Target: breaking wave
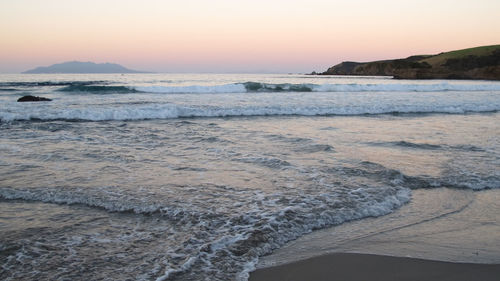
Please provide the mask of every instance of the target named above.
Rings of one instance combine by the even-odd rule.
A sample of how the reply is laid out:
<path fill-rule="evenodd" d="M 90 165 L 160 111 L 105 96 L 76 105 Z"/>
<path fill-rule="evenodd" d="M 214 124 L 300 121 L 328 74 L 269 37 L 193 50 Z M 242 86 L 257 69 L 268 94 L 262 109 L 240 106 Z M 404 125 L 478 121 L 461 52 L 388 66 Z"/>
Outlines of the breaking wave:
<path fill-rule="evenodd" d="M 318 84 L 306 83 L 302 84 L 284 83 L 266 83 L 250 81 L 249 82 L 212 85 L 167 86 L 163 85 L 139 86 L 131 84 L 125 85 L 111 85 L 106 81 L 42 81 L 40 82 L 0 82 L 0 88 L 12 90 L 32 88 L 59 87 L 58 91 L 65 92 L 98 93 L 104 94 L 109 93 L 135 93 L 139 92 L 152 93 L 178 94 L 189 93 L 235 93 L 258 92 L 423 92 L 446 91 L 500 91 L 500 83 L 450 83 L 446 82 L 429 84 L 389 83 L 350 83 Z"/>
<path fill-rule="evenodd" d="M 343 107 L 339 106 L 288 106 L 284 105 L 264 106 L 239 106 L 235 105 L 226 107 L 206 106 L 187 106 L 164 103 L 162 104 L 128 104 L 75 108 L 31 107 L 28 112 L 25 107 L 20 107 L 16 110 L 0 111 L 0 120 L 4 122 L 18 120 L 64 120 L 97 121 L 165 119 L 203 117 L 230 117 L 253 116 L 344 116 L 390 114 L 430 114 L 434 113 L 449 114 L 457 114 L 481 112 L 496 112 L 500 109 L 498 105 L 452 105 L 433 106 L 427 105 L 398 105 L 376 106 Z"/>
<path fill-rule="evenodd" d="M 141 92 L 154 93 L 175 93 L 179 94 L 180 93 L 242 93 L 247 92 L 243 84 L 227 84 L 225 85 L 203 86 L 196 85 L 184 86 L 146 86 L 134 87 L 134 89 Z"/>
<path fill-rule="evenodd" d="M 345 204 L 339 204 L 338 196 L 318 197 L 314 195 L 305 196 L 297 206 L 285 206 L 276 210 L 263 209 L 249 214 L 236 214 L 231 216 L 213 213 L 207 214 L 193 212 L 187 209 L 164 206 L 136 207 L 116 198 L 98 198 L 94 196 L 87 197 L 82 194 L 53 190 L 49 193 L 45 190 L 19 190 L 7 188 L 0 188 L 0 197 L 8 200 L 17 199 L 62 204 L 81 204 L 105 209 L 112 212 L 131 211 L 141 214 L 149 214 L 153 212 L 176 225 L 194 225 L 196 238 L 188 239 L 175 253 L 167 252 L 169 263 L 162 265 L 167 268 L 157 280 L 165 280 L 181 274 L 186 275 L 180 280 L 197 280 L 201 273 L 213 275 L 215 280 L 229 280 L 230 275 L 219 268 L 229 266 L 239 272 L 235 280 L 247 280 L 249 271 L 255 267 L 258 256 L 268 253 L 273 249 L 277 248 L 294 239 L 313 230 L 365 217 L 386 215 L 411 200 L 411 191 L 405 188 L 393 187 L 384 189 L 360 188 L 348 191 L 350 201 Z M 264 206 L 279 204 L 273 200 L 266 199 Z M 180 257 L 186 262 L 174 263 Z"/>
<path fill-rule="evenodd" d="M 133 93 L 138 92 L 137 90 L 124 86 L 114 86 L 96 85 L 74 84 L 73 84 L 66 87 L 59 89 L 59 91 L 66 92 L 82 92 L 98 94 L 115 93 Z"/>
<path fill-rule="evenodd" d="M 159 93 L 233 93 L 256 92 L 367 92 L 424 92 L 447 91 L 500 91 L 500 84 L 452 84 L 448 83 L 422 84 L 358 84 L 354 83 L 350 84 L 292 84 L 288 83 L 278 84 L 251 82 L 239 83 L 221 85 L 207 86 L 151 86 L 133 87 L 140 92 Z"/>

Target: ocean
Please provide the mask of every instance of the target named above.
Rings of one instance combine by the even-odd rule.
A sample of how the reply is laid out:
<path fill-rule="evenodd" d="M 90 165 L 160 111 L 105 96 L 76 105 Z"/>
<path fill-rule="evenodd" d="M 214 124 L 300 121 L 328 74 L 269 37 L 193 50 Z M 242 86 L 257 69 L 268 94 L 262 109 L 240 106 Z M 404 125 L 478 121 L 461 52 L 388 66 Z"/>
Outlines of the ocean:
<path fill-rule="evenodd" d="M 445 80 L 396 80 L 385 77 L 355 77 L 272 74 L 89 74 L 13 75 L 1 74 L 0 79 L 0 280 L 246 280 L 261 257 L 304 235 L 320 229 L 355 221 L 360 229 L 367 218 L 387 215 L 412 201 L 412 194 L 446 190 L 481 194 L 500 187 L 500 82 Z M 439 202 L 423 210 L 427 214 L 441 212 L 443 205 L 461 208 L 448 193 L 440 193 Z M 53 101 L 17 103 L 17 99 L 25 95 L 43 96 Z"/>

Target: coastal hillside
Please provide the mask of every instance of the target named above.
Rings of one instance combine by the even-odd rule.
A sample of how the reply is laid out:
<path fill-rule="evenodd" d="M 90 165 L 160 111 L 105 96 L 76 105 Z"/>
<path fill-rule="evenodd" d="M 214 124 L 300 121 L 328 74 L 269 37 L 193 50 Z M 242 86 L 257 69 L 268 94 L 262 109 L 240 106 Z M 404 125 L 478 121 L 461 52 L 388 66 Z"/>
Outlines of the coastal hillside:
<path fill-rule="evenodd" d="M 393 76 L 397 79 L 473 79 L 500 80 L 500 45 L 492 45 L 441 53 L 436 55 L 421 55 L 411 56 L 407 58 L 367 62 L 343 62 L 330 68 L 326 71 L 317 75 L 358 75 L 381 76 Z"/>
<path fill-rule="evenodd" d="M 133 70 L 124 67 L 118 64 L 110 63 L 102 63 L 98 64 L 91 62 L 86 62 L 72 61 L 70 62 L 66 62 L 45 67 L 38 67 L 24 72 L 22 73 L 29 74 L 44 74 L 67 73 L 145 73 L 145 72 Z"/>

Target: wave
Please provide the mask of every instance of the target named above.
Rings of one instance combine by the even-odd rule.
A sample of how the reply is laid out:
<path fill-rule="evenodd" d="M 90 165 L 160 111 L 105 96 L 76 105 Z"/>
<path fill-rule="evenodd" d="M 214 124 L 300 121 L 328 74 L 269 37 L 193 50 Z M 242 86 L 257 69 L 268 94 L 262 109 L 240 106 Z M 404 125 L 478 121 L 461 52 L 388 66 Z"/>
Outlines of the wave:
<path fill-rule="evenodd" d="M 236 105 L 224 107 L 192 106 L 185 106 L 166 103 L 158 104 L 125 104 L 79 108 L 71 108 L 33 106 L 28 110 L 22 106 L 18 106 L 7 111 L 0 111 L 0 120 L 4 122 L 19 120 L 36 120 L 47 121 L 54 120 L 87 121 L 137 120 L 206 117 L 232 117 L 255 116 L 352 116 L 394 114 L 453 114 L 476 113 L 492 113 L 500 111 L 500 107 L 494 104 L 476 105 L 465 104 L 461 105 L 444 105 L 440 106 L 424 105 L 410 105 L 360 106 L 356 107 L 348 106 L 288 106 L 284 105 L 266 106 L 240 106 Z"/>
<path fill-rule="evenodd" d="M 246 87 L 242 84 L 226 84 L 224 85 L 202 86 L 197 85 L 183 86 L 144 86 L 134 87 L 134 89 L 140 92 L 153 93 L 242 93 L 246 92 Z"/>
<path fill-rule="evenodd" d="M 0 87 L 45 87 L 62 86 L 83 85 L 102 84 L 107 82 L 105 81 L 41 81 L 39 82 L 0 82 Z"/>
<path fill-rule="evenodd" d="M 373 142 L 367 143 L 367 144 L 375 146 L 381 146 L 386 147 L 386 146 L 390 147 L 391 146 L 398 147 L 415 149 L 430 150 L 440 150 L 445 148 L 444 146 L 435 144 L 421 143 L 417 143 L 406 141 L 395 141 L 391 142 Z"/>
<path fill-rule="evenodd" d="M 455 91 L 500 91 L 500 83 L 488 84 L 452 84 L 445 82 L 444 83 L 424 84 L 328 84 L 320 85 L 314 88 L 313 91 L 326 92 L 398 92 L 432 92 Z"/>
<path fill-rule="evenodd" d="M 137 90 L 124 86 L 115 86 L 93 85 L 77 84 L 73 84 L 66 87 L 60 89 L 57 91 L 66 92 L 81 92 L 97 94 L 118 93 L 134 93 L 138 92 Z"/>
<path fill-rule="evenodd" d="M 151 93 L 234 93 L 257 92 L 425 92 L 448 91 L 500 91 L 500 83 L 490 84 L 453 84 L 447 83 L 421 84 L 354 84 L 289 84 L 291 83 L 278 84 L 254 82 L 246 82 L 244 83 L 237 83 L 220 85 L 206 86 L 190 85 L 192 86 L 149 86 L 133 87 L 136 91 Z"/>
<path fill-rule="evenodd" d="M 500 83 L 450 83 L 446 82 L 440 83 L 426 84 L 380 83 L 366 84 L 350 83 L 320 84 L 305 83 L 301 84 L 285 83 L 266 83 L 250 81 L 246 82 L 215 85 L 160 86 L 136 86 L 132 85 L 122 86 L 118 86 L 108 85 L 109 81 L 43 81 L 39 82 L 0 82 L 0 88 L 8 90 L 16 90 L 12 88 L 49 87 L 62 87 L 58 91 L 66 92 L 99 93 L 103 94 L 112 93 L 135 93 L 139 92 L 150 93 L 180 94 L 189 93 L 229 93 L 274 92 L 426 92 L 459 91 L 500 91 Z"/>
<path fill-rule="evenodd" d="M 310 92 L 314 90 L 318 85 L 310 84 L 292 84 L 288 83 L 280 84 L 273 84 L 253 82 L 247 82 L 243 84 L 246 90 L 252 92 Z"/>
<path fill-rule="evenodd" d="M 234 280 L 237 273 L 236 280 L 247 280 L 250 269 L 254 268 L 259 256 L 266 254 L 290 241 L 314 230 L 366 217 L 375 217 L 387 214 L 407 203 L 411 197 L 411 190 L 404 188 L 395 188 L 389 187 L 382 190 L 366 188 L 349 189 L 347 205 L 340 204 L 338 196 L 324 196 L 306 195 L 300 199 L 301 203 L 271 210 L 264 209 L 247 213 L 221 216 L 217 214 L 205 217 L 195 212 L 196 218 L 184 215 L 190 211 L 181 208 L 174 210 L 166 206 L 152 206 L 146 210 L 120 206 L 129 204 L 122 199 L 116 200 L 106 200 L 99 196 L 83 197 L 78 193 L 39 189 L 31 190 L 23 190 L 0 188 L 0 197 L 9 200 L 26 200 L 62 204 L 81 204 L 101 208 L 113 212 L 131 211 L 141 214 L 151 214 L 151 210 L 179 226 L 192 225 L 195 230 L 186 234 L 194 237 L 185 241 L 175 253 L 175 257 L 182 257 L 184 261 L 165 264 L 165 272 L 155 280 L 166 280 L 174 276 L 180 280 L 197 280 L 201 274 L 217 274 L 219 280 Z M 263 198 L 267 204 L 262 205 L 276 204 L 273 195 L 269 198 Z M 233 267 L 232 273 L 221 272 L 220 267 Z M 167 256 L 173 253 L 165 252 Z M 182 275 L 187 278 L 178 278 Z"/>
<path fill-rule="evenodd" d="M 473 172 L 468 173 L 464 170 L 451 170 L 437 177 L 426 175 L 420 175 L 416 176 L 408 175 L 398 170 L 388 168 L 380 164 L 368 161 L 363 161 L 356 167 L 345 166 L 338 168 L 327 168 L 322 171 L 328 174 L 336 174 L 340 173 L 344 175 L 348 175 L 354 177 L 359 177 L 359 176 L 381 182 L 385 184 L 400 186 L 411 189 L 420 189 L 446 187 L 446 188 L 463 189 L 479 190 L 496 189 L 500 188 L 500 178 L 498 175 Z"/>
<path fill-rule="evenodd" d="M 371 142 L 366 144 L 377 146 L 391 146 L 398 147 L 415 149 L 430 150 L 460 150 L 464 151 L 483 152 L 486 150 L 477 146 L 469 145 L 444 145 L 424 143 L 415 143 L 407 141 L 395 141 L 393 142 Z"/>
<path fill-rule="evenodd" d="M 6 91 L 7 92 L 19 91 L 19 89 L 11 88 L 0 88 L 0 92 Z"/>
<path fill-rule="evenodd" d="M 289 193 L 264 193 L 232 189 L 222 185 L 220 191 L 234 196 L 233 191 L 242 192 L 241 198 L 252 198 L 248 201 L 230 201 L 230 203 L 242 203 L 249 205 L 258 202 L 248 213 L 238 205 L 220 203 L 219 208 L 212 208 L 211 203 L 202 209 L 197 201 L 171 200 L 167 197 L 155 196 L 153 200 L 137 193 L 122 192 L 111 187 L 105 189 L 60 187 L 52 188 L 41 187 L 27 188 L 0 187 L 0 198 L 7 200 L 25 200 L 61 204 L 79 204 L 112 212 L 123 212 L 139 214 L 156 219 L 165 219 L 177 226 L 189 226 L 185 233 L 190 238 L 178 243 L 180 248 L 163 253 L 170 258 L 161 268 L 165 268 L 162 274 L 157 280 L 177 279 L 182 280 L 197 280 L 201 274 L 218 274 L 220 280 L 235 280 L 234 275 L 229 276 L 219 268 L 230 268 L 234 269 L 230 274 L 238 274 L 236 280 L 247 280 L 249 271 L 254 267 L 259 257 L 311 231 L 357 219 L 385 215 L 407 203 L 411 200 L 412 189 L 429 188 L 443 186 L 455 188 L 466 188 L 461 185 L 452 185 L 445 179 L 441 180 L 422 176 L 410 176 L 376 163 L 365 161 L 352 166 L 326 167 L 319 172 L 334 176 L 340 173 L 347 176 L 362 177 L 370 180 L 371 184 L 338 186 L 334 189 L 321 190 L 316 186 L 309 192 Z M 196 190 L 217 191 L 200 185 Z M 261 162 L 262 158 L 252 158 L 251 162 Z M 182 258 L 170 263 L 172 257 Z"/>

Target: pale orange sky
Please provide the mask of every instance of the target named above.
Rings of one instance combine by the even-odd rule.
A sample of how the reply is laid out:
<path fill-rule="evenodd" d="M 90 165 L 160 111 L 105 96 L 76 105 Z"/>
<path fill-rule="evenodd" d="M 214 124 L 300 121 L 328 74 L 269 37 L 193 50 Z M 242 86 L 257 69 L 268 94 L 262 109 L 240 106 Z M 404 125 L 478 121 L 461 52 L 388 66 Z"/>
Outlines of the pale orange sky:
<path fill-rule="evenodd" d="M 129 68 L 162 72 L 308 72 L 325 69 L 344 60 L 362 61 L 403 57 L 415 54 L 428 54 L 483 45 L 500 44 L 500 0 L 423 0 L 419 1 L 373 0 L 330 1 L 316 0 L 239 0 L 185 0 L 181 1 L 139 0 L 1 0 L 0 5 L 0 72 L 20 72 L 34 67 L 72 60 L 119 63 Z"/>

